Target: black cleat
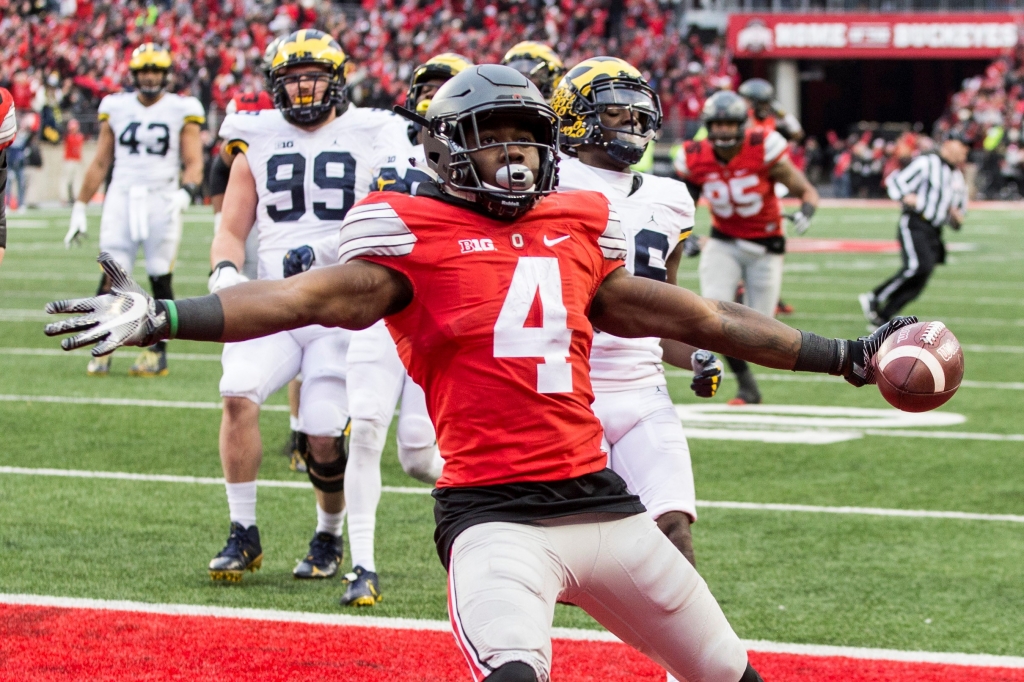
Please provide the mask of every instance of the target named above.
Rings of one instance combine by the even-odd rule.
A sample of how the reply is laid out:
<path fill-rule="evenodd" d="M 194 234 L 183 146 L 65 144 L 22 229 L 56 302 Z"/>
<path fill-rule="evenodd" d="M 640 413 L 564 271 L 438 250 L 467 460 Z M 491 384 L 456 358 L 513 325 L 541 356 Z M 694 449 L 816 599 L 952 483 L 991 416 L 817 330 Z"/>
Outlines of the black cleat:
<path fill-rule="evenodd" d="M 226 545 L 221 551 L 210 563 L 208 568 L 211 579 L 217 581 L 240 582 L 245 571 L 254 572 L 262 566 L 262 552 L 258 528 L 254 525 L 244 529 L 240 524 L 232 522 L 228 539 Z"/>
<path fill-rule="evenodd" d="M 341 606 L 373 606 L 382 600 L 377 573 L 366 570 L 360 566 L 356 566 L 351 573 L 345 575 L 343 581 L 345 591 L 340 601 Z"/>
<path fill-rule="evenodd" d="M 309 551 L 305 559 L 300 562 L 293 571 L 293 577 L 301 579 L 324 579 L 333 577 L 337 572 L 343 556 L 343 546 L 341 536 L 335 536 L 326 532 L 321 532 L 315 534 L 309 545 Z"/>

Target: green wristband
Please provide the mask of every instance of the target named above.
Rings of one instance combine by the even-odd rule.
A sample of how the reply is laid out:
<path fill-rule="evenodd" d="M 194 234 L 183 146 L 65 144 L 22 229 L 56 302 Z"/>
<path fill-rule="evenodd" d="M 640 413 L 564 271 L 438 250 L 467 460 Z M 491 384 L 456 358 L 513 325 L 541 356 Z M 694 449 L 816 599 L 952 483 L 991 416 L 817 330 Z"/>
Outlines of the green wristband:
<path fill-rule="evenodd" d="M 162 303 L 163 303 L 168 314 L 170 333 L 170 338 L 176 338 L 178 330 L 178 310 L 173 300 L 163 300 Z"/>

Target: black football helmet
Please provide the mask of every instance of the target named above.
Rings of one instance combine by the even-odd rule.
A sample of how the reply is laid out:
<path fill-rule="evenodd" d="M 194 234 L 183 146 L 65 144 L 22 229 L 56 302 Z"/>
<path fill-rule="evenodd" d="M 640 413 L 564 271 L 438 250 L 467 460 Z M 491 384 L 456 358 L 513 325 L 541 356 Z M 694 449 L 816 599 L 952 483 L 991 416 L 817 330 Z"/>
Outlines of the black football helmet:
<path fill-rule="evenodd" d="M 723 90 L 714 94 L 705 101 L 702 112 L 702 120 L 707 129 L 708 139 L 717 149 L 730 149 L 742 143 L 744 139 L 749 111 L 748 102 L 741 96 L 731 91 Z M 715 132 L 712 128 L 712 124 L 717 122 L 737 123 L 738 127 L 735 133 L 727 133 Z"/>
<path fill-rule="evenodd" d="M 429 168 L 434 171 L 443 190 L 451 195 L 473 203 L 489 216 L 508 220 L 515 219 L 534 206 L 542 196 L 554 192 L 557 181 L 557 147 L 559 119 L 536 86 L 526 77 L 513 68 L 492 64 L 469 67 L 452 78 L 435 93 L 423 118 L 408 110 L 396 106 L 396 112 L 424 125 L 427 133 L 424 142 L 424 150 Z M 510 163 L 508 155 L 509 143 L 481 144 L 479 131 L 487 121 L 494 118 L 506 118 L 526 127 L 533 133 L 536 142 L 514 144 L 538 148 L 540 165 L 536 175 L 523 165 Z M 496 146 L 505 148 L 506 167 L 498 171 L 497 185 L 486 184 L 481 179 L 470 157 L 473 152 Z"/>
<path fill-rule="evenodd" d="M 763 120 L 774 114 L 775 106 L 775 91 L 771 83 L 764 79 L 754 78 L 743 82 L 738 89 L 738 93 L 748 101 L 758 119 Z"/>

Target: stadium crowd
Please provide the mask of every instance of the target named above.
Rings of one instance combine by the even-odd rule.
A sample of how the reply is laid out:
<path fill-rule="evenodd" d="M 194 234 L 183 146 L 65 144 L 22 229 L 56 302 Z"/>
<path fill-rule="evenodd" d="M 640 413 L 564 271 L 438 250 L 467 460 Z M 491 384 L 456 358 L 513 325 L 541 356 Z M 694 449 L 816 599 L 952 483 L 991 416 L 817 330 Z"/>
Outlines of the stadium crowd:
<path fill-rule="evenodd" d="M 499 61 L 507 47 L 527 38 L 550 43 L 570 65 L 595 54 L 616 54 L 639 66 L 662 97 L 667 119 L 677 127 L 696 120 L 707 92 L 736 83 L 737 74 L 720 41 L 706 46 L 694 36 L 687 40 L 673 29 L 674 5 L 653 0 L 622 5 L 598 0 L 566 0 L 560 3 L 526 2 L 455 3 L 448 0 L 365 2 L 360 5 L 318 5 L 312 0 L 269 2 L 170 0 L 148 5 L 134 0 L 0 0 L 0 34 L 8 37 L 0 47 L 0 85 L 10 86 L 19 111 L 35 110 L 44 116 L 43 126 L 59 127 L 67 116 L 81 120 L 87 135 L 94 132 L 93 112 L 102 96 L 127 85 L 127 53 L 147 39 L 167 44 L 174 55 L 178 90 L 197 96 L 209 112 L 222 111 L 235 93 L 260 90 L 263 79 L 258 67 L 265 45 L 276 36 L 303 27 L 317 27 L 337 37 L 352 60 L 348 77 L 354 100 L 365 105 L 385 106 L 402 101 L 412 69 L 430 56 L 447 51 L 462 53 L 476 61 Z"/>

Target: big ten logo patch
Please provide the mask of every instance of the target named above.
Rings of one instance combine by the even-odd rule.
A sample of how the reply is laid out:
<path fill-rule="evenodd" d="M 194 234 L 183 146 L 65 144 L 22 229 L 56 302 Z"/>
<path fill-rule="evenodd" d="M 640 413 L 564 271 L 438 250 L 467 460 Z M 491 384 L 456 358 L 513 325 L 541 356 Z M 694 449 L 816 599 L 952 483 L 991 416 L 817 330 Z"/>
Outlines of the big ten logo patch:
<path fill-rule="evenodd" d="M 483 238 L 481 239 L 471 239 L 459 240 L 461 253 L 496 251 L 493 241 L 488 238 Z"/>

